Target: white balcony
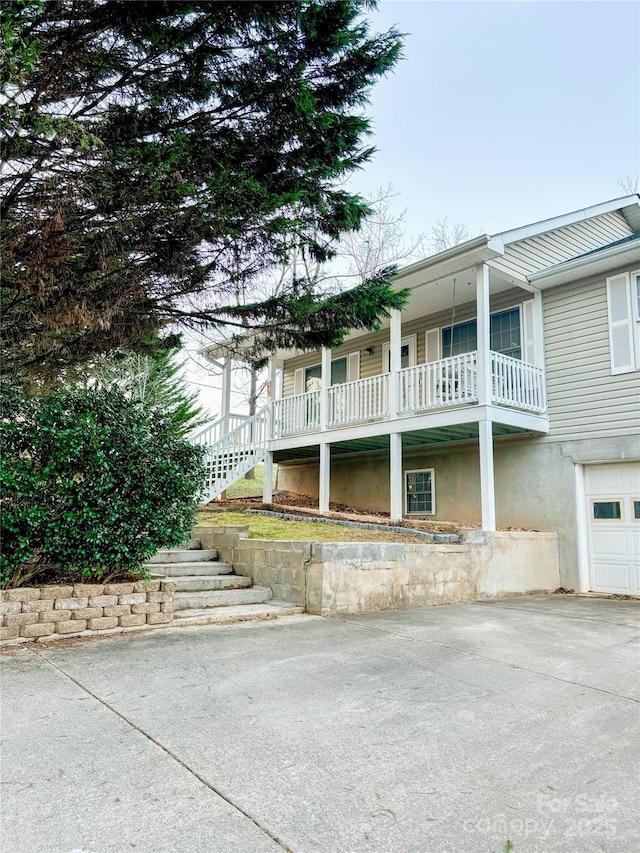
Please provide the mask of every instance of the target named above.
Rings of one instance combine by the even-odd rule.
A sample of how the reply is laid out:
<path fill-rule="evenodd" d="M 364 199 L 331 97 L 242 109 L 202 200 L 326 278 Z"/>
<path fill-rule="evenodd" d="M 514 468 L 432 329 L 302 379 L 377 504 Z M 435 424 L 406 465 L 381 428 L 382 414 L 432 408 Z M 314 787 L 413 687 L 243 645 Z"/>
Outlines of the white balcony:
<path fill-rule="evenodd" d="M 403 418 L 451 408 L 478 405 L 478 385 L 477 352 L 470 352 L 433 362 L 403 369 L 397 372 L 397 383 L 392 383 L 390 373 L 333 386 L 327 392 L 325 430 L 333 430 L 357 424 L 389 421 L 392 412 Z M 542 415 L 546 409 L 543 368 L 491 351 L 491 405 Z M 284 398 L 273 402 L 273 439 L 322 430 L 322 408 L 321 391 L 316 391 Z M 390 395 L 395 384 L 398 398 L 394 403 Z"/>

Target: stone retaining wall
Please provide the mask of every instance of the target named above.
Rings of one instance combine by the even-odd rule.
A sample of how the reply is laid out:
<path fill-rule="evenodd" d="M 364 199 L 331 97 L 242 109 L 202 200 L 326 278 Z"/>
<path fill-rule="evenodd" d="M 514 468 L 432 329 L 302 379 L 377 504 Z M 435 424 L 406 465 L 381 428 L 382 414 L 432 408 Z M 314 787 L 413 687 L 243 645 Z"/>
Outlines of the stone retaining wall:
<path fill-rule="evenodd" d="M 150 627 L 165 627 L 173 621 L 175 583 L 168 581 L 139 581 L 129 583 L 83 584 L 30 587 L 22 587 L 0 591 L 0 614 L 2 618 L 0 640 L 18 642 L 39 639 L 54 639 L 101 634 L 107 632 L 119 632 Z"/>
<path fill-rule="evenodd" d="M 204 547 L 217 549 L 222 560 L 232 564 L 236 574 L 251 577 L 255 583 L 271 587 L 275 598 L 304 606 L 307 612 L 324 616 L 424 606 L 555 590 L 559 587 L 558 536 L 551 532 L 469 532 L 463 544 L 339 543 L 248 539 L 248 527 L 218 527 L 198 526 L 191 533 Z"/>
<path fill-rule="evenodd" d="M 203 548 L 210 548 L 218 550 L 220 559 L 233 565 L 236 574 L 252 578 L 254 584 L 272 587 L 274 598 L 304 606 L 306 600 L 307 566 L 311 558 L 314 542 L 288 540 L 284 541 L 248 539 L 248 527 L 216 527 L 200 526 L 193 529 L 192 536 L 200 541 Z"/>

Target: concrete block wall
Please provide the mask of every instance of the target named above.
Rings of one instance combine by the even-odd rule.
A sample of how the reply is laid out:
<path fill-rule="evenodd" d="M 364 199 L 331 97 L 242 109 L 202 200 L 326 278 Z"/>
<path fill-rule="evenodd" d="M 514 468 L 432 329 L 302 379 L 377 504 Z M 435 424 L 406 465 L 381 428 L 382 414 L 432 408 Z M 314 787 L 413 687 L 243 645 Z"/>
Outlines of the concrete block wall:
<path fill-rule="evenodd" d="M 337 615 L 343 613 L 361 613 L 391 609 L 400 609 L 474 600 L 477 596 L 477 589 L 469 556 L 469 547 L 464 545 L 425 545 L 394 543 L 323 543 L 315 547 L 314 563 L 322 568 L 321 582 L 310 584 L 312 611 L 324 615 Z"/>
<path fill-rule="evenodd" d="M 0 642 L 23 642 L 42 639 L 57 639 L 170 625 L 173 619 L 175 583 L 168 581 L 140 581 L 127 583 L 55 585 L 17 588 L 0 591 Z"/>
<path fill-rule="evenodd" d="M 463 544 L 343 543 L 319 543 L 307 541 L 277 541 L 248 539 L 248 528 L 202 527 L 194 528 L 193 535 L 205 548 L 217 548 L 223 561 L 232 563 L 235 572 L 252 578 L 255 583 L 271 587 L 275 598 L 303 605 L 307 612 L 325 616 L 416 607 L 535 592 L 553 591 L 559 587 L 558 537 L 556 533 L 470 531 Z"/>
<path fill-rule="evenodd" d="M 233 565 L 236 574 L 252 578 L 255 584 L 271 587 L 275 599 L 290 602 L 300 605 L 305 605 L 307 575 L 306 568 L 311 559 L 314 543 L 306 541 L 294 541 L 260 540 L 248 538 L 248 527 L 213 527 L 197 526 L 192 531 L 192 537 L 200 541 L 203 548 L 210 548 L 218 550 L 220 559 Z"/>

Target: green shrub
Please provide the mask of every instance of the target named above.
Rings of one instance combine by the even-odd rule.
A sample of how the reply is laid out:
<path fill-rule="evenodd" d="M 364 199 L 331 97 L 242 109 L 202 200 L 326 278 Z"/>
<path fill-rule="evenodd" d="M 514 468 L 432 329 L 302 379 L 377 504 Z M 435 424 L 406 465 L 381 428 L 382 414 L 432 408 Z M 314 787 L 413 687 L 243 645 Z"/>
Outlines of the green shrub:
<path fill-rule="evenodd" d="M 112 579 L 140 571 L 140 564 L 160 547 L 176 546 L 186 537 L 194 519 L 198 494 L 203 482 L 202 451 L 178 436 L 170 420 L 144 410 L 115 390 L 77 390 L 57 392 L 45 397 L 28 396 L 13 388 L 3 389 L 1 400 L 3 458 L 0 467 L 3 521 L 0 586 L 16 586 L 36 579 L 74 577 Z"/>

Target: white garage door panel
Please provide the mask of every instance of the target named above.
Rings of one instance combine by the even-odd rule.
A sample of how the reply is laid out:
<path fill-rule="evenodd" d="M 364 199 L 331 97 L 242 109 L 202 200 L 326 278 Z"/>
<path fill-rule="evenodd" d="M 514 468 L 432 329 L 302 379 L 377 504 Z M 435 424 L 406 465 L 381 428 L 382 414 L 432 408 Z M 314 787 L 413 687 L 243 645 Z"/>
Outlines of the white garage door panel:
<path fill-rule="evenodd" d="M 596 494 L 603 495 L 622 491 L 624 488 L 625 473 L 616 465 L 606 466 L 588 466 L 586 470 L 586 483 L 587 493 L 592 492 Z"/>
<path fill-rule="evenodd" d="M 640 462 L 625 462 L 606 465 L 586 465 L 584 469 L 584 511 L 586 516 L 590 590 L 640 595 L 640 521 L 634 517 L 634 501 L 640 500 Z M 616 501 L 620 506 L 621 519 L 595 518 L 594 502 L 598 507 L 599 516 L 610 514 L 611 507 L 605 505 Z"/>
<path fill-rule="evenodd" d="M 628 566 L 622 564 L 618 565 L 610 563 L 600 563 L 593 560 L 592 567 L 593 586 L 600 591 L 619 593 L 629 593 L 630 581 Z"/>
<path fill-rule="evenodd" d="M 590 551 L 594 559 L 613 557 L 621 557 L 626 558 L 629 550 L 629 544 L 626 530 L 607 530 L 606 532 L 601 530 L 592 530 L 590 538 Z"/>
<path fill-rule="evenodd" d="M 636 498 L 640 497 L 637 493 L 640 488 L 640 463 L 634 462 L 625 462 L 602 465 L 585 466 L 585 479 L 587 491 L 602 495 L 613 491 L 636 492 Z"/>

